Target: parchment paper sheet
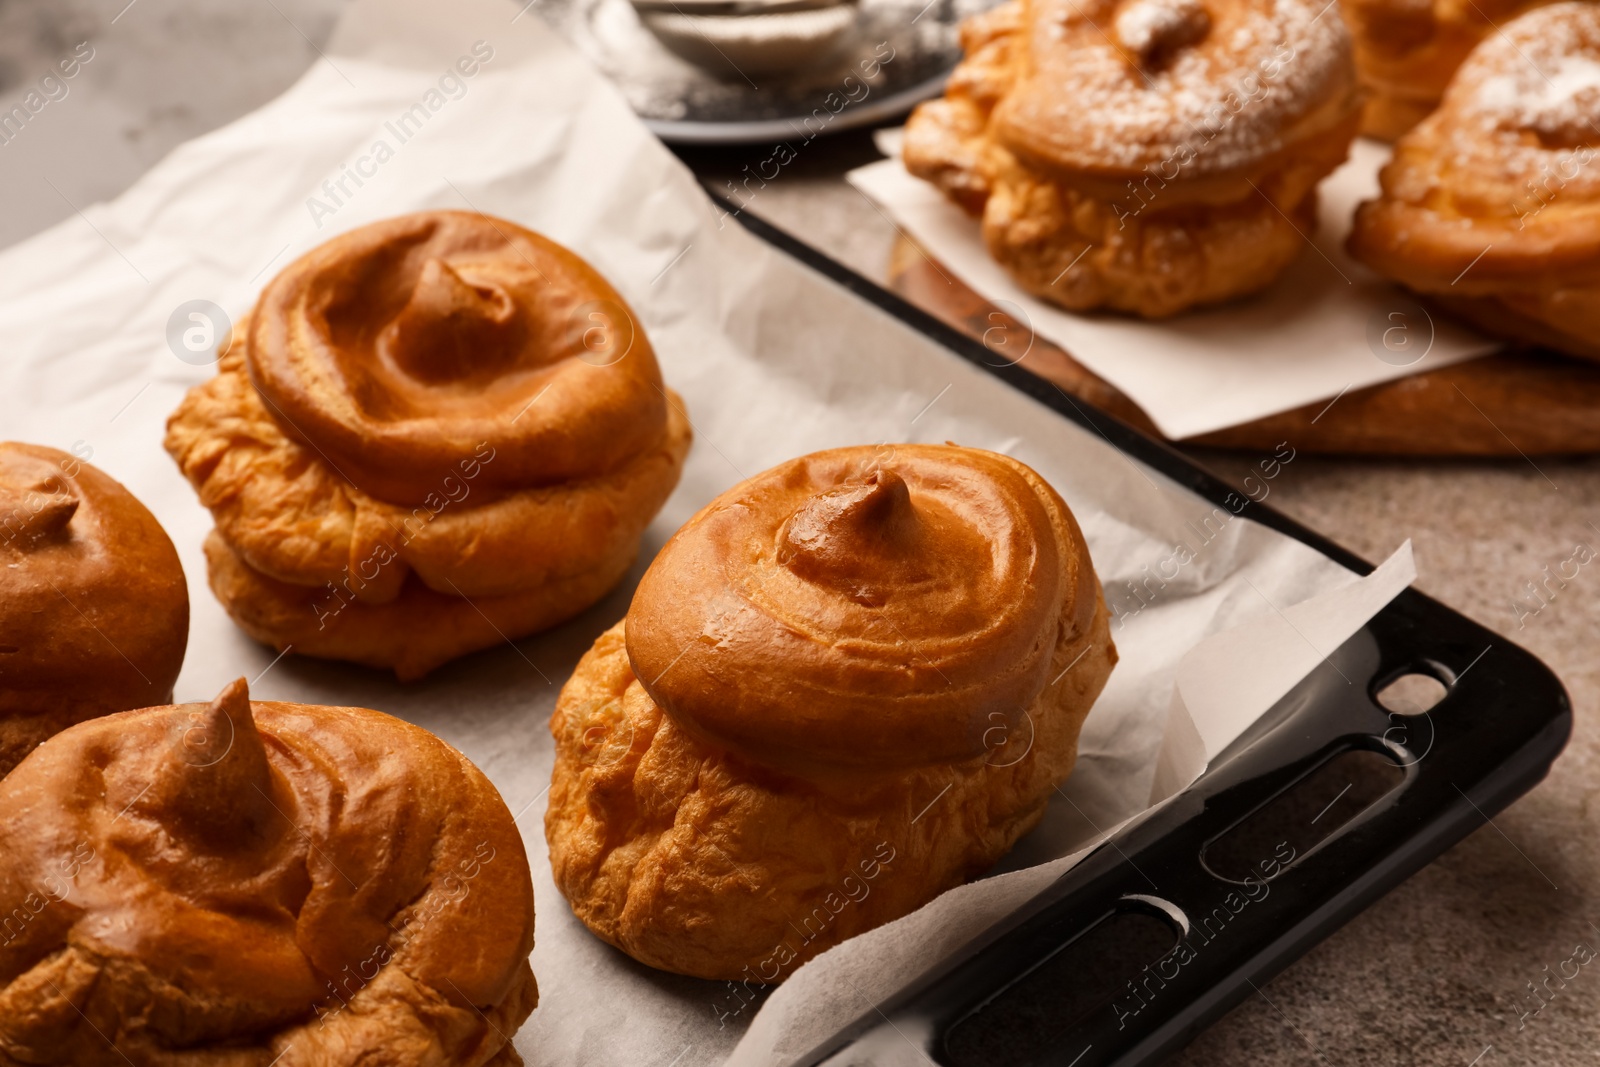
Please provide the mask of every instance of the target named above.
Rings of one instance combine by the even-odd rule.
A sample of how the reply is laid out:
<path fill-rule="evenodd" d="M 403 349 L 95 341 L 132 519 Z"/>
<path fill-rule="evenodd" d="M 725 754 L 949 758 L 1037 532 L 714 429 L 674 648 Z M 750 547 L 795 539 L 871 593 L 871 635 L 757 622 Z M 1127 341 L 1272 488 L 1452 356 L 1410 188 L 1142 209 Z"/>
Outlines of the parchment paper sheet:
<path fill-rule="evenodd" d="M 625 612 L 634 580 L 665 537 L 712 496 L 741 478 L 809 450 L 846 444 L 949 440 L 1006 452 L 1034 466 L 1060 490 L 1080 519 L 1119 619 L 1121 662 L 1085 730 L 1079 767 L 1041 827 L 1006 861 L 1015 870 L 1071 854 L 1145 807 L 1166 728 L 1176 663 L 1203 636 L 1351 583 L 1351 574 L 1307 547 L 1203 502 L 771 250 L 715 211 L 684 168 L 641 127 L 615 92 L 535 17 L 499 0 L 357 0 L 322 59 L 283 97 L 232 125 L 181 147 L 120 198 L 0 254 L 0 408 L 6 437 L 76 449 L 126 484 L 156 513 L 178 546 L 189 577 L 194 622 L 178 700 L 207 699 L 234 676 L 251 678 L 255 697 L 376 707 L 429 728 L 460 748 L 490 775 L 519 819 L 536 880 L 538 1009 L 515 1043 L 532 1064 L 697 1065 L 723 1062 L 756 1017 L 741 1062 L 766 1063 L 775 1049 L 803 1047 L 909 977 L 1054 874 L 1050 867 L 950 894 L 915 917 L 848 944 L 825 959 L 850 968 L 852 1000 L 821 966 L 792 978 L 775 1010 L 731 1012 L 725 987 L 646 970 L 598 941 L 575 921 L 551 881 L 541 825 L 552 752 L 546 724 L 559 687 L 595 636 Z M 540 637 L 462 660 L 409 687 L 375 671 L 275 655 L 236 631 L 206 587 L 200 543 L 211 522 L 161 447 L 164 421 L 185 390 L 213 372 L 177 359 L 165 340 L 168 317 L 185 300 L 212 299 L 238 318 L 273 272 L 335 232 L 386 216 L 428 207 L 478 209 L 512 218 L 575 248 L 618 286 L 648 329 L 669 383 L 685 397 L 698 436 L 681 485 L 648 533 L 640 562 L 623 586 L 578 620 Z M 493 55 L 429 106 L 445 72 L 480 41 Z M 350 166 L 368 172 L 334 204 L 322 186 Z M 428 115 L 402 144 L 388 125 L 421 102 Z M 1154 587 L 1148 577 L 1182 542 L 1194 556 Z M 372 162 L 377 141 L 392 149 L 383 163 Z M 1216 667 L 1251 672 L 1249 658 Z"/>
<path fill-rule="evenodd" d="M 1356 204 L 1377 194 L 1377 171 L 1390 155 L 1386 145 L 1357 139 L 1349 160 L 1320 185 L 1319 227 L 1309 248 L 1263 294 L 1155 323 L 1114 315 L 1068 313 L 1032 296 L 1017 286 L 986 250 L 977 223 L 931 185 L 909 175 L 899 160 L 898 139 L 880 135 L 879 141 L 894 157 L 853 170 L 848 180 L 879 204 L 949 273 L 1017 317 L 1134 400 L 1169 438 L 1180 439 L 1243 423 L 1377 383 L 1436 368 L 1493 351 L 1496 345 L 1446 320 L 1432 317 L 1408 296 L 1347 256 L 1342 250 Z M 1432 331 L 1432 344 L 1418 361 L 1406 364 L 1411 350 L 1392 356 L 1383 346 L 1384 331 L 1393 326 L 1421 339 Z"/>

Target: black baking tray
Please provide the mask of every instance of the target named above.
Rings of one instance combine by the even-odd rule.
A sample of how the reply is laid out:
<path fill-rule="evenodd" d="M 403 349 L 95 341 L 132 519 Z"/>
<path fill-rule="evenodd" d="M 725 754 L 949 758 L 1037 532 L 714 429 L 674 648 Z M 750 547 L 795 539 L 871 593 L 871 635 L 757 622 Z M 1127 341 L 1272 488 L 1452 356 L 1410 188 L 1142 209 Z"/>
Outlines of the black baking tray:
<path fill-rule="evenodd" d="M 1122 832 L 944 965 L 792 1064 L 934 1063 L 947 1067 L 987 1064 L 1132 1067 L 1161 1061 L 1366 907 L 1540 782 L 1571 734 L 1569 698 L 1555 674 L 1533 655 L 1413 588 L 1406 590 L 1281 700 L 1183 793 Z M 988 348 L 769 224 L 739 212 L 748 230 L 885 312 L 1205 499 L 1234 510 L 1239 492 L 1172 449 L 1014 364 L 998 364 Z M 1362 575 L 1373 565 L 1271 508 L 1249 500 L 1240 514 L 1288 535 Z M 1378 703 L 1378 694 L 1399 677 L 1419 674 L 1435 680 L 1445 695 L 1424 714 L 1396 714 Z"/>

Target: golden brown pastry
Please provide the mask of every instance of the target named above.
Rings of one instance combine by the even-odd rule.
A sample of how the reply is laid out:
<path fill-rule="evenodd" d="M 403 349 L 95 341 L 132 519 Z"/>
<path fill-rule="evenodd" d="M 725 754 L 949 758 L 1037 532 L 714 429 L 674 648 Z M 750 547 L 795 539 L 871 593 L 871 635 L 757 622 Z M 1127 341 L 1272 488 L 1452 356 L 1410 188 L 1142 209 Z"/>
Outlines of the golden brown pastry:
<path fill-rule="evenodd" d="M 88 721 L 47 741 L 0 783 L 0 906 L 8 917 L 0 944 L 0 1065 L 102 1067 L 362 1067 L 377 1063 L 419 1067 L 521 1064 L 509 1040 L 538 1001 L 529 961 L 534 919 L 530 870 L 514 819 L 489 781 L 459 753 L 426 731 L 372 710 L 251 701 L 241 678 L 210 703 L 149 708 Z"/>
<path fill-rule="evenodd" d="M 1381 173 L 1381 198 L 1360 205 L 1349 242 L 1350 252 L 1376 270 L 1428 296 L 1494 335 L 1543 345 L 1571 355 L 1600 360 L 1600 4 L 1568 2 L 1538 8 L 1513 21 L 1474 50 L 1447 91 L 1440 107 L 1397 143 L 1394 158 Z"/>
<path fill-rule="evenodd" d="M 426 212 L 380 222 L 342 235 L 302 257 L 271 282 L 210 381 L 192 390 L 168 423 L 167 447 L 214 516 L 217 530 L 206 547 L 212 588 L 234 619 L 257 640 L 301 653 L 391 668 L 404 680 L 419 677 L 452 657 L 550 627 L 593 604 L 622 577 L 636 554 L 640 535 L 676 484 L 692 435 L 680 400 L 664 388 L 652 347 L 615 290 L 575 254 L 509 221 L 460 212 Z"/>
<path fill-rule="evenodd" d="M 935 184 L 981 221 L 991 255 L 1027 290 L 1071 310 L 1107 308 L 1155 318 L 1262 290 L 1300 253 L 1316 225 L 1316 184 L 1344 160 L 1358 123 L 1360 105 L 1348 31 L 1322 0 L 1012 0 L 963 26 L 966 58 L 953 75 L 943 99 L 920 105 L 907 125 L 903 156 L 908 171 Z"/>
<path fill-rule="evenodd" d="M 151 513 L 119 483 L 76 456 L 47 447 L 0 442 L 0 713 L 0 774 L 6 773 L 44 739 L 90 717 L 168 702 L 184 659 L 188 630 L 188 593 L 179 558 L 169 538 Z"/>
<path fill-rule="evenodd" d="M 1079 528 L 1059 495 L 1030 468 L 1003 455 L 953 446 L 898 445 L 819 452 L 781 465 L 727 491 L 681 528 L 648 569 L 625 620 L 599 638 L 562 691 L 551 725 L 557 748 L 545 827 L 555 879 L 580 919 L 597 935 L 650 966 L 707 978 L 775 983 L 823 949 L 901 916 L 991 865 L 1040 819 L 1048 798 L 1073 767 L 1080 727 L 1116 660 L 1101 590 Z"/>
<path fill-rule="evenodd" d="M 1436 108 L 1456 70 L 1476 45 L 1519 14 L 1551 0 L 1339 0 L 1354 37 L 1356 63 L 1366 99 L 1361 133 L 1392 142 Z"/>

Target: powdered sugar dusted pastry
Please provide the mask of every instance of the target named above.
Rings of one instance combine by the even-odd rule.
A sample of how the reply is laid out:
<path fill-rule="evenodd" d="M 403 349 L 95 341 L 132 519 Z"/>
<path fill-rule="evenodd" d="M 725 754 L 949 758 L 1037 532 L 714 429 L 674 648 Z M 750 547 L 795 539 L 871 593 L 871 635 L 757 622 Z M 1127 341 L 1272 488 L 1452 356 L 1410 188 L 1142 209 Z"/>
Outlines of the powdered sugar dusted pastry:
<path fill-rule="evenodd" d="M 1490 332 L 1513 339 L 1541 344 L 1569 354 L 1600 360 L 1600 4 L 1569 2 L 1539 8 L 1516 19 L 1480 45 L 1461 67 L 1438 109 L 1402 138 L 1381 177 L 1382 196 L 1361 206 L 1350 239 L 1350 252 L 1379 271 L 1435 299 Z"/>
<path fill-rule="evenodd" d="M 1362 134 L 1386 140 L 1395 140 L 1437 107 L 1453 75 L 1474 47 L 1503 24 L 1548 0 L 1339 0 L 1354 37 L 1357 68 L 1366 96 Z"/>
<path fill-rule="evenodd" d="M 545 825 L 555 879 L 580 919 L 599 936 L 650 966 L 703 977 L 774 983 L 824 948 L 903 915 L 992 864 L 1040 819 L 1048 798 L 1073 767 L 1079 730 L 1116 661 L 1101 591 L 1078 526 L 1059 496 L 1033 470 L 1003 455 L 952 446 L 899 445 L 820 452 L 772 468 L 715 499 L 672 538 L 645 574 L 626 619 L 598 640 L 564 688 L 551 723 L 557 753 Z"/>
<path fill-rule="evenodd" d="M 664 387 L 650 343 L 614 289 L 575 254 L 508 221 L 460 212 L 427 212 L 376 223 L 337 237 L 293 263 L 270 284 L 212 380 L 194 389 L 169 421 L 167 447 L 215 517 L 216 533 L 207 550 L 212 587 L 241 627 L 264 642 L 301 653 L 393 668 L 402 678 L 417 678 L 452 657 L 546 628 L 590 606 L 617 582 L 633 560 L 643 530 L 676 484 L 692 436 L 680 401 Z"/>
<path fill-rule="evenodd" d="M 903 158 L 910 172 L 933 182 L 981 220 L 990 252 L 1026 288 L 1069 309 L 1113 308 L 1155 318 L 1260 290 L 1300 253 L 1315 224 L 1315 185 L 1344 159 L 1360 118 L 1348 30 L 1323 2 L 1295 0 L 1013 0 L 963 27 L 967 57 L 952 78 L 944 99 L 919 106 L 908 125 Z"/>

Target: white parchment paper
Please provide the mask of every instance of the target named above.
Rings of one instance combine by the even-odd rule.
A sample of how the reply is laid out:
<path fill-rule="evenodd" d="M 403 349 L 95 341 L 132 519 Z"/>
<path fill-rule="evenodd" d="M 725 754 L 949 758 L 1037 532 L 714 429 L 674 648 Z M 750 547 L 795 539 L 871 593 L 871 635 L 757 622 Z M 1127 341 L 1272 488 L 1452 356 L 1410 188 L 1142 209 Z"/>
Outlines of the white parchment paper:
<path fill-rule="evenodd" d="M 535 17 L 502 0 L 356 0 L 319 63 L 282 97 L 238 122 L 179 148 L 121 197 L 0 254 L 0 406 L 5 436 L 75 450 L 125 483 L 156 513 L 178 546 L 189 578 L 194 622 L 178 700 L 208 699 L 230 678 L 246 675 L 257 698 L 371 706 L 418 723 L 457 745 L 490 775 L 519 819 L 535 877 L 540 1006 L 515 1042 L 531 1064 L 721 1064 L 744 1036 L 739 1062 L 765 1063 L 808 1046 L 1026 897 L 1098 837 L 1146 808 L 1169 721 L 1174 672 L 1183 654 L 1206 636 L 1352 584 L 1352 574 L 1307 547 L 1204 502 L 765 246 L 716 211 L 678 161 L 645 131 L 615 92 Z M 547 723 L 558 689 L 593 638 L 625 612 L 636 576 L 667 535 L 714 495 L 744 477 L 806 451 L 847 444 L 949 440 L 1005 452 L 1033 465 L 1058 488 L 1080 519 L 1114 608 L 1122 661 L 1084 730 L 1079 767 L 1041 825 L 1004 863 L 1014 873 L 948 894 L 916 915 L 847 944 L 801 970 L 768 1006 L 731 1000 L 725 986 L 651 971 L 596 940 L 572 916 L 551 881 L 541 824 L 552 755 Z M 160 446 L 165 419 L 185 390 L 213 372 L 177 358 L 167 339 L 169 317 L 187 300 L 214 300 L 237 318 L 276 269 L 338 231 L 397 213 L 432 207 L 476 209 L 512 218 L 575 248 L 621 289 L 651 336 L 669 383 L 685 397 L 698 435 L 680 486 L 647 535 L 641 559 L 624 585 L 576 621 L 544 635 L 459 661 L 408 687 L 377 671 L 276 655 L 242 636 L 207 590 L 200 544 L 211 521 Z M 1275 477 L 1293 477 L 1292 441 L 1267 460 Z"/>
<path fill-rule="evenodd" d="M 931 185 L 911 176 L 900 162 L 897 138 L 880 136 L 879 141 L 894 157 L 856 169 L 848 179 L 889 213 L 943 268 L 978 293 L 1011 312 L 1137 403 L 1169 438 L 1181 439 L 1229 427 L 1368 386 L 1489 353 L 1498 346 L 1447 320 L 1432 317 L 1404 293 L 1347 256 L 1343 249 L 1357 203 L 1377 194 L 1377 172 L 1390 155 L 1388 147 L 1363 139 L 1353 145 L 1350 159 L 1319 186 L 1319 227 L 1301 256 L 1263 294 L 1154 323 L 1123 316 L 1070 313 L 1027 294 L 989 255 L 976 222 Z M 1391 351 L 1402 339 L 1420 346 Z"/>

